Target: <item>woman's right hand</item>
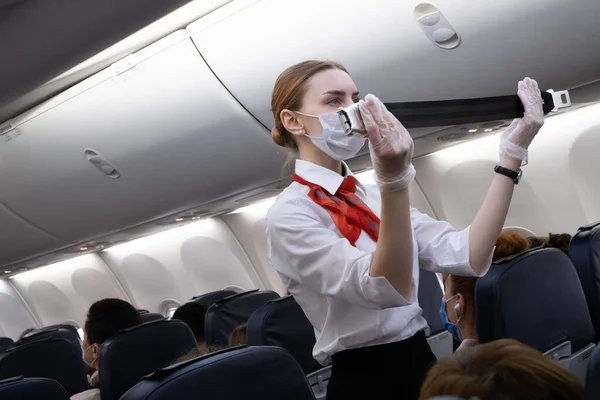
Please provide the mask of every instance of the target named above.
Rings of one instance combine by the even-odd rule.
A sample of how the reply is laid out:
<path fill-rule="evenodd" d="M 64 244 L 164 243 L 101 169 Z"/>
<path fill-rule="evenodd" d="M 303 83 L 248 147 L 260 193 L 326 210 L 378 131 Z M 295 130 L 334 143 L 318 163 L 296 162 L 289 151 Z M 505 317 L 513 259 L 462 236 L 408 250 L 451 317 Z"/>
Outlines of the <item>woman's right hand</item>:
<path fill-rule="evenodd" d="M 382 102 L 375 95 L 369 94 L 359 102 L 359 108 L 368 136 L 370 152 L 378 186 L 381 192 L 388 192 L 401 190 L 406 188 L 414 178 L 415 170 L 411 162 L 413 154 L 414 145 L 411 136 L 401 123 L 390 113 Z"/>

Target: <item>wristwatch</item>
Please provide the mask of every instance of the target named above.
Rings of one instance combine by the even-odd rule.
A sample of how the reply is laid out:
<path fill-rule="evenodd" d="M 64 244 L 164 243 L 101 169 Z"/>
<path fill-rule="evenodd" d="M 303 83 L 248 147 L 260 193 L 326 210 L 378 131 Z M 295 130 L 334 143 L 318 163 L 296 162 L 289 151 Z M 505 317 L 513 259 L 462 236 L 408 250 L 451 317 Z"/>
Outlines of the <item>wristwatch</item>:
<path fill-rule="evenodd" d="M 520 168 L 518 171 L 514 171 L 503 167 L 499 165 L 496 165 L 494 169 L 496 173 L 504 175 L 512 179 L 515 184 L 518 184 L 522 177 L 522 171 Z"/>

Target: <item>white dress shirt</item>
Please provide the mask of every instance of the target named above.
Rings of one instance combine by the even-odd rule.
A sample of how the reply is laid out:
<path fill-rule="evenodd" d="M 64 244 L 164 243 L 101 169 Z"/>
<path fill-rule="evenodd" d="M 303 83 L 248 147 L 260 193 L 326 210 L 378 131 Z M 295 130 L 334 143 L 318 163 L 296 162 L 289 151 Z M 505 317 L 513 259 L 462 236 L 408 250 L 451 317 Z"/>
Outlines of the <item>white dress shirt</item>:
<path fill-rule="evenodd" d="M 315 329 L 316 341 L 313 357 L 324 366 L 330 364 L 332 355 L 343 350 L 404 340 L 427 327 L 417 300 L 419 268 L 435 272 L 443 272 L 466 276 L 476 276 L 469 263 L 469 228 L 459 232 L 447 223 L 433 219 L 411 208 L 413 252 L 412 298 L 406 299 L 396 291 L 385 277 L 369 277 L 372 256 L 377 244 L 363 230 L 354 248 L 341 234 L 326 209 L 315 203 L 308 197 L 309 187 L 293 181 L 280 195 L 267 214 L 266 225 L 270 261 L 284 284 L 299 304 Z M 303 160 L 297 160 L 295 172 L 306 181 L 319 185 L 331 194 L 335 194 L 343 181 L 343 177 L 331 170 Z M 357 183 L 356 195 L 379 217 L 381 209 L 380 193 L 376 187 Z M 349 168 L 344 163 L 344 170 L 351 176 Z"/>

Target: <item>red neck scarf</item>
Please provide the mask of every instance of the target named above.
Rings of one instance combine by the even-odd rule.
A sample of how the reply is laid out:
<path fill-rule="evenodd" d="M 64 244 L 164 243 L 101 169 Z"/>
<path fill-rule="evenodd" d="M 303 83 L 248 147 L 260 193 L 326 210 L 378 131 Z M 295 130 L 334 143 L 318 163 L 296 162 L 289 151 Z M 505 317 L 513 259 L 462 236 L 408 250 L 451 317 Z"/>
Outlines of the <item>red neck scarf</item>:
<path fill-rule="evenodd" d="M 344 237 L 354 246 L 360 235 L 363 229 L 374 241 L 377 241 L 379 232 L 380 220 L 364 202 L 355 194 L 357 181 L 354 176 L 347 176 L 335 194 L 331 195 L 319 185 L 307 181 L 294 173 L 293 180 L 310 188 L 308 195 L 313 201 L 327 210 L 336 226 Z"/>

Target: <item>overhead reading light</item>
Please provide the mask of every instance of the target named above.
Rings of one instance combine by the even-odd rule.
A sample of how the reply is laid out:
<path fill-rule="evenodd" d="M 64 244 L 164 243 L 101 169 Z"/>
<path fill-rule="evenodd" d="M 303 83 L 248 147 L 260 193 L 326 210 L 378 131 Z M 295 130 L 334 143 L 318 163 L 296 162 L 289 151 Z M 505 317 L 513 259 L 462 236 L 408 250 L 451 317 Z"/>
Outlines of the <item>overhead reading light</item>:
<path fill-rule="evenodd" d="M 180 222 L 184 221 L 184 218 L 180 218 L 182 217 L 175 219 L 176 222 Z"/>
<path fill-rule="evenodd" d="M 9 274 L 13 272 L 10 270 L 6 270 L 5 269 L 4 274 Z"/>
<path fill-rule="evenodd" d="M 472 133 L 476 133 L 478 129 L 469 129 L 469 131 L 467 132 Z"/>
<path fill-rule="evenodd" d="M 488 128 L 483 131 L 485 132 L 491 132 L 494 130 L 492 128 Z"/>
<path fill-rule="evenodd" d="M 88 249 L 88 247 L 82 247 L 81 246 L 80 251 L 87 251 Z"/>

